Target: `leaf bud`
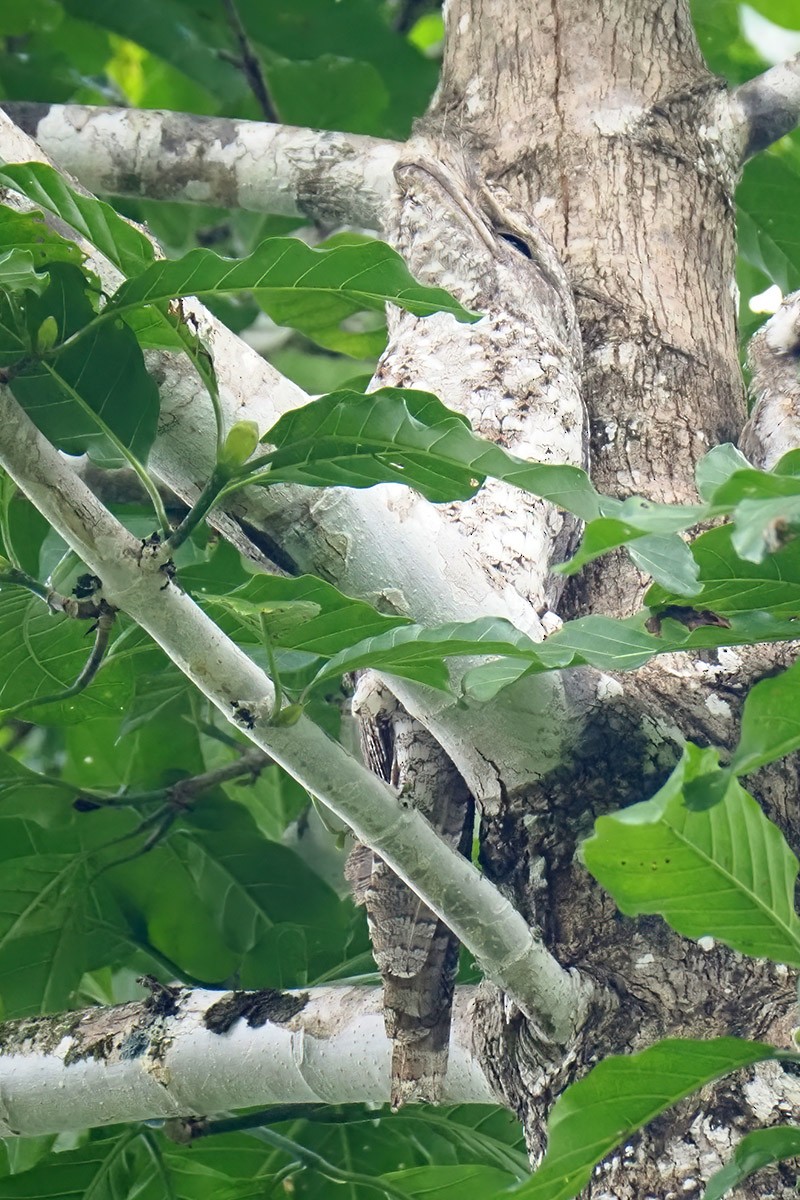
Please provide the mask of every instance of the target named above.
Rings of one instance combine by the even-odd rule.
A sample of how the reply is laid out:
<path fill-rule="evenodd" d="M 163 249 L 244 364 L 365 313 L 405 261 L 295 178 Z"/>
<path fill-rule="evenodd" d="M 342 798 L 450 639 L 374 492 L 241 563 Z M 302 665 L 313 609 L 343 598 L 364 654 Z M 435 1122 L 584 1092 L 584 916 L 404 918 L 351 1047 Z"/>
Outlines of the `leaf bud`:
<path fill-rule="evenodd" d="M 258 425 L 254 421 L 244 420 L 235 423 L 231 428 L 219 453 L 218 460 L 219 465 L 229 470 L 233 470 L 243 465 L 256 449 L 259 441 Z"/>

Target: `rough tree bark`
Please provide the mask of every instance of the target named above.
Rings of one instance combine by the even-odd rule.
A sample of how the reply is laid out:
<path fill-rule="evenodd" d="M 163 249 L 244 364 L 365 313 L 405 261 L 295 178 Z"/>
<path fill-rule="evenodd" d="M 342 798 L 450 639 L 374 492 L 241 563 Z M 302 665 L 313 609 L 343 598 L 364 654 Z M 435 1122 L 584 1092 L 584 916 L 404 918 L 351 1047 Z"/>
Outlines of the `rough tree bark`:
<path fill-rule="evenodd" d="M 734 234 L 732 192 L 744 153 L 784 130 L 754 117 L 760 99 L 743 89 L 734 100 L 701 61 L 685 0 L 527 0 L 449 0 L 443 77 L 429 111 L 406 148 L 369 149 L 370 170 L 397 162 L 395 203 L 384 209 L 385 185 L 374 182 L 372 207 L 419 277 L 443 285 L 488 316 L 478 327 L 457 326 L 448 318 L 394 317 L 376 382 L 428 388 L 471 417 L 477 428 L 531 458 L 582 462 L 588 446 L 593 479 L 602 492 L 671 501 L 692 500 L 694 463 L 715 443 L 738 440 L 745 418 L 733 295 Z M 733 741 L 742 693 L 777 657 L 763 650 L 656 660 L 635 676 L 612 680 L 582 671 L 565 677 L 557 711 L 536 713 L 542 745 L 520 747 L 519 761 L 498 761 L 481 752 L 476 727 L 452 721 L 408 691 L 398 698 L 442 743 L 480 806 L 483 869 L 542 936 L 562 966 L 575 967 L 597 986 L 591 1012 L 569 1044 L 550 1038 L 489 985 L 474 1006 L 473 1038 L 497 1097 L 521 1116 L 533 1156 L 541 1154 L 546 1113 L 560 1088 L 605 1054 L 641 1048 L 660 1036 L 735 1034 L 787 1044 L 796 990 L 786 971 L 676 937 L 657 919 L 623 919 L 576 859 L 576 847 L 599 813 L 653 794 L 673 765 L 683 738 L 725 746 Z M 521 612 L 558 605 L 565 616 L 597 611 L 624 616 L 640 604 L 642 580 L 622 555 L 590 567 L 562 598 L 546 568 L 563 556 L 575 529 L 546 506 L 496 487 L 449 515 L 489 580 L 491 597 L 514 595 Z M 696 1195 L 745 1129 L 779 1120 L 799 1096 L 793 1079 L 776 1066 L 718 1086 L 658 1123 L 602 1167 L 585 1195 L 590 1200 Z M 299 543 L 297 516 L 262 513 L 260 523 L 275 545 L 291 545 L 292 566 L 312 567 L 341 583 L 358 559 L 359 547 L 347 542 L 339 564 Z M 799 847 L 795 769 L 762 771 L 754 789 L 793 846 Z M 762 361 L 775 368 L 761 386 L 767 399 L 797 345 L 796 325 L 787 318 L 760 342 Z M 793 1196 L 795 1175 L 777 1170 L 737 1193 L 744 1198 Z M 751 423 L 748 445 L 765 445 L 770 414 Z M 347 525 L 356 509 L 336 510 L 332 498 L 319 510 Z M 317 513 L 307 520 L 320 544 L 333 544 Z M 387 706 L 380 719 L 407 722 L 405 711 Z M 409 776 L 419 775 L 411 731 Z M 170 481 L 190 494 L 197 480 Z"/>
<path fill-rule="evenodd" d="M 460 150 L 484 185 L 502 184 L 518 208 L 537 217 L 565 265 L 577 311 L 583 349 L 582 395 L 589 412 L 591 475 L 602 492 L 671 501 L 691 500 L 695 461 L 715 443 L 738 440 L 745 414 L 733 298 L 734 232 L 732 196 L 742 149 L 728 127 L 725 86 L 709 74 L 698 51 L 685 3 L 612 3 L 589 7 L 574 0 L 510 6 L 499 0 L 466 0 L 450 4 L 443 80 L 423 128 Z M 725 746 L 735 729 L 736 693 L 763 664 L 762 655 L 711 656 L 699 663 L 659 660 L 637 676 L 598 691 L 595 680 L 568 679 L 575 739 L 560 768 L 546 772 L 537 786 L 503 794 L 497 806 L 484 806 L 481 836 L 483 866 L 531 920 L 540 923 L 559 961 L 582 968 L 619 1001 L 588 1022 L 543 1091 L 536 1086 L 542 1054 L 524 1022 L 487 1002 L 483 1058 L 501 1093 L 522 1116 L 533 1152 L 541 1146 L 542 1123 L 554 1089 L 599 1055 L 643 1046 L 656 1036 L 734 1033 L 785 1040 L 794 995 L 785 973 L 716 948 L 705 950 L 676 938 L 660 922 L 622 919 L 575 859 L 576 846 L 598 812 L 652 794 L 673 763 L 680 736 Z M 773 1071 L 774 1094 L 750 1082 L 727 1083 L 649 1132 L 602 1168 L 586 1196 L 693 1195 L 735 1136 L 760 1118 L 776 1118 L 788 1081 Z M 642 589 L 636 571 L 620 558 L 588 568 L 565 600 L 569 615 L 601 611 L 622 617 L 638 606 Z M 797 846 L 792 778 L 774 772 L 762 783 L 761 798 Z M 788 1195 L 793 1185 L 776 1173 L 757 1184 L 757 1195 Z M 731 703 L 714 703 L 720 682 L 735 693 Z M 522 530 L 526 519 L 513 508 L 504 520 Z"/>

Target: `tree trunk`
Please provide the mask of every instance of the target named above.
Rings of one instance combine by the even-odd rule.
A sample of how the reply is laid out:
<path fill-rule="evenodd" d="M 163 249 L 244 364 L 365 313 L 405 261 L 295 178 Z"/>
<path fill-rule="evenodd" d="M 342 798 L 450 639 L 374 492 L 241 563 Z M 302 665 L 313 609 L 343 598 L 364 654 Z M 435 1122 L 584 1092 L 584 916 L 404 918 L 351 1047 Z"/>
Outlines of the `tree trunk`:
<path fill-rule="evenodd" d="M 691 503 L 694 466 L 713 444 L 738 440 L 745 414 L 735 315 L 733 189 L 739 162 L 722 121 L 724 86 L 702 63 L 684 0 L 614 2 L 449 0 L 443 81 L 397 171 L 401 193 L 393 235 L 419 277 L 436 281 L 488 316 L 476 329 L 398 316 L 379 373 L 380 382 L 429 388 L 472 418 L 481 432 L 532 458 L 581 461 L 581 395 L 588 411 L 591 476 L 603 493 Z M 725 746 L 732 741 L 741 693 L 770 659 L 762 652 L 657 660 L 634 678 L 611 681 L 573 672 L 567 679 L 571 742 L 561 763 L 531 787 L 504 789 L 482 809 L 482 866 L 547 940 L 560 962 L 588 972 L 602 997 L 580 1035 L 561 1056 L 497 997 L 485 998 L 478 1026 L 484 1068 L 505 1100 L 522 1117 L 533 1156 L 543 1152 L 544 1121 L 553 1096 L 588 1065 L 606 1054 L 637 1049 L 664 1035 L 764 1037 L 786 1045 L 794 990 L 785 970 L 676 937 L 659 919 L 623 919 L 574 855 L 597 814 L 651 796 L 674 765 L 682 738 Z M 586 1197 L 695 1195 L 744 1129 L 779 1118 L 794 1089 L 791 1077 L 772 1067 L 756 1080 L 729 1080 L 650 1129 L 600 1170 Z M 492 488 L 453 515 L 489 564 L 535 607 L 554 605 L 559 593 L 541 563 L 560 561 L 573 533 L 544 508 Z M 627 615 L 641 604 L 641 577 L 622 554 L 585 570 L 563 599 L 563 613 Z M 768 811 L 797 846 L 793 780 L 773 770 L 761 783 Z M 790 1195 L 793 1185 L 777 1171 L 741 1196 Z"/>

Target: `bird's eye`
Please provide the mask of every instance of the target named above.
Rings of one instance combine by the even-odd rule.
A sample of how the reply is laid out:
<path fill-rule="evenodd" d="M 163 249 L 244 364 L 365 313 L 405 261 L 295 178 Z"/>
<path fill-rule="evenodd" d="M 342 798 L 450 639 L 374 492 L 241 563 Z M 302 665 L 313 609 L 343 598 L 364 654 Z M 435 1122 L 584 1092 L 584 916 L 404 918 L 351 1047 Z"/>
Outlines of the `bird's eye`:
<path fill-rule="evenodd" d="M 498 231 L 498 236 L 514 247 L 519 252 L 524 255 L 527 259 L 532 259 L 532 254 L 529 246 L 523 239 L 515 234 L 505 231 Z"/>

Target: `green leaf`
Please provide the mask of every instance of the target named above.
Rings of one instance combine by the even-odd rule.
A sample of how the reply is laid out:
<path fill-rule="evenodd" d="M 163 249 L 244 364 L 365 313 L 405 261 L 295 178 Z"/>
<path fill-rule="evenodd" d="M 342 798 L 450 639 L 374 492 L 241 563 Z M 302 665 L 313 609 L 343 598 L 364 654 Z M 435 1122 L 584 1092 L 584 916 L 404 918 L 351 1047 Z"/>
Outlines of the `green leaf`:
<path fill-rule="evenodd" d="M 287 123 L 319 129 L 346 130 L 356 133 L 379 134 L 384 132 L 386 111 L 389 101 L 388 91 L 379 73 L 370 63 L 324 53 L 310 61 L 295 61 L 279 60 L 267 65 L 266 74 L 271 95 L 280 114 Z"/>
<path fill-rule="evenodd" d="M 692 551 L 699 566 L 701 587 L 691 601 L 696 609 L 706 609 L 729 616 L 755 611 L 765 611 L 776 617 L 794 617 L 800 615 L 800 543 L 796 539 L 777 553 L 766 555 L 760 563 L 751 563 L 741 559 L 732 548 L 732 526 L 721 526 L 703 534 L 692 544 Z M 648 590 L 644 601 L 650 608 L 686 603 L 682 595 L 668 592 L 657 584 Z"/>
<path fill-rule="evenodd" d="M 786 294 L 800 287 L 800 239 L 796 219 L 796 200 L 800 183 L 800 148 L 795 134 L 794 139 L 786 139 L 751 159 L 746 165 L 737 193 L 737 228 L 740 254 L 753 266 L 762 272 Z"/>
<path fill-rule="evenodd" d="M 737 448 L 729 442 L 714 447 L 700 459 L 695 470 L 695 478 L 698 494 L 706 501 L 710 501 L 716 490 L 736 472 L 751 469 L 749 462 Z"/>
<path fill-rule="evenodd" d="M 800 15 L 793 0 L 753 0 L 752 7 L 754 9 L 774 24 L 793 30 L 800 30 Z"/>
<path fill-rule="evenodd" d="M 743 82 L 764 69 L 766 65 L 752 45 L 742 34 L 741 27 L 740 8 L 726 0 L 691 0 L 691 8 L 694 25 L 702 51 L 711 71 L 724 77 L 734 84 Z"/>
<path fill-rule="evenodd" d="M 243 599 L 235 596 L 227 597 L 219 596 L 213 603 L 232 613 L 250 626 L 254 633 L 260 635 L 263 622 L 266 626 L 270 636 L 276 640 L 319 615 L 321 609 L 319 604 L 302 600 L 294 600 L 261 602 Z"/>
<path fill-rule="evenodd" d="M 0 291 L 0 368 L 9 368 L 16 365 L 29 353 L 31 340 L 29 332 L 25 326 L 23 315 L 19 308 L 8 294 Z"/>
<path fill-rule="evenodd" d="M 341 961 L 348 936 L 349 902 L 340 902 L 330 888 L 289 848 L 259 837 L 252 818 L 241 805 L 206 799 L 193 813 L 185 831 L 173 839 L 173 850 L 194 883 L 198 898 L 205 903 L 226 946 L 241 958 L 242 987 L 299 986 Z M 286 972 L 289 961 L 292 974 Z"/>
<path fill-rule="evenodd" d="M 10 708 L 25 700 L 34 700 L 62 691 L 73 683 L 84 667 L 91 648 L 91 640 L 86 637 L 88 623 L 52 614 L 40 600 L 33 598 L 23 589 L 4 585 L 0 591 L 0 658 L 4 664 L 0 679 L 0 708 Z M 120 662 L 112 669 L 110 664 L 102 667 L 92 684 L 83 692 L 62 703 L 26 711 L 25 716 L 35 716 L 40 723 L 48 725 L 83 720 L 90 714 L 117 714 L 124 709 L 132 690 L 130 663 Z"/>
<path fill-rule="evenodd" d="M 42 360 L 33 362 L 12 378 L 11 390 L 34 422 L 57 447 L 71 454 L 88 453 L 98 464 L 109 467 L 129 465 L 123 447 L 127 448 L 140 462 L 145 462 L 155 436 L 160 403 L 157 386 L 146 371 L 142 353 L 133 333 L 122 321 L 100 324 L 78 340 Z M 51 268 L 51 283 L 42 297 L 33 297 L 28 308 L 36 328 L 51 315 L 58 321 L 59 342 L 67 338 L 94 318 L 95 312 L 83 274 L 70 264 L 54 264 Z"/>
<path fill-rule="evenodd" d="M 538 645 L 503 618 L 481 618 L 471 622 L 454 623 L 428 629 L 415 625 L 404 625 L 377 636 L 366 638 L 335 655 L 316 676 L 315 685 L 364 666 L 369 666 L 444 689 L 448 688 L 448 675 L 441 662 L 445 656 L 516 654 L 529 658 L 536 658 Z"/>
<path fill-rule="evenodd" d="M 48 285 L 49 279 L 46 274 L 37 274 L 34 265 L 34 258 L 30 251 L 19 249 L 13 249 L 0 254 L 0 290 L 12 292 L 29 290 L 41 295 Z"/>
<path fill-rule="evenodd" d="M 54 30 L 59 24 L 63 15 L 63 10 L 57 0 L 4 0 L 0 18 L 0 37 L 21 37 L 37 32 Z"/>
<path fill-rule="evenodd" d="M 46 210 L 58 216 L 82 235 L 126 275 L 137 275 L 154 261 L 154 249 L 147 237 L 122 217 L 108 204 L 73 190 L 58 171 L 44 163 L 0 164 L 0 183 L 12 188 Z"/>
<path fill-rule="evenodd" d="M 586 524 L 578 549 L 570 560 L 553 567 L 555 573 L 568 576 L 575 574 L 584 566 L 611 550 L 645 536 L 644 532 L 631 525 L 611 517 L 600 517 Z"/>
<path fill-rule="evenodd" d="M 488 474 L 528 490 L 588 520 L 597 515 L 599 498 L 586 474 L 578 468 L 526 462 L 474 434 L 465 419 L 449 410 L 431 393 L 405 389 L 384 388 L 367 395 L 350 391 L 335 392 L 285 414 L 261 439 L 276 448 L 269 454 L 270 470 L 247 479 L 262 484 L 289 482 L 327 486 L 369 487 L 381 482 L 401 482 L 415 488 L 433 502 L 470 498 Z"/>
<path fill-rule="evenodd" d="M 800 747 L 800 663 L 796 663 L 789 669 L 776 676 L 762 680 L 751 689 L 746 699 L 743 712 L 740 739 L 731 762 L 731 769 L 738 775 L 747 774 L 767 763 L 783 756 Z"/>
<path fill-rule="evenodd" d="M 257 613 L 263 610 L 271 610 L 275 616 L 284 612 L 288 619 L 272 626 L 270 632 L 278 646 L 327 659 L 366 637 L 372 637 L 409 622 L 408 618 L 398 615 L 381 613 L 366 602 L 348 597 L 333 586 L 313 576 L 291 578 L 262 574 L 254 575 L 237 587 L 238 575 L 226 576 L 223 556 L 216 555 L 218 561 L 181 570 L 180 581 L 237 642 L 259 642 L 261 637 Z M 292 621 L 292 614 L 302 616 L 302 621 Z"/>
<path fill-rule="evenodd" d="M 254 291 L 263 307 L 272 314 L 272 301 L 276 302 L 284 322 L 312 335 L 316 318 L 304 316 L 309 299 L 328 294 L 350 305 L 349 312 L 365 309 L 382 312 L 386 302 L 391 302 L 419 316 L 445 311 L 462 321 L 476 321 L 479 315 L 467 311 L 443 289 L 421 285 L 414 280 L 400 255 L 382 242 L 347 243 L 326 249 L 315 249 L 295 238 L 268 238 L 248 257 L 239 260 L 222 257 L 207 249 L 196 249 L 177 261 L 158 261 L 137 277 L 123 284 L 109 301 L 109 310 L 119 312 L 149 304 L 160 304 L 181 296 L 223 295 L 244 290 Z M 293 299 L 300 302 L 294 307 L 288 302 Z"/>
<path fill-rule="evenodd" d="M 263 1195 L 270 1176 L 257 1182 L 253 1179 L 264 1160 L 264 1151 L 253 1142 L 253 1153 L 248 1155 L 245 1148 L 237 1147 L 235 1152 L 201 1148 L 171 1146 L 150 1130 L 133 1128 L 120 1134 L 97 1136 L 78 1148 L 50 1154 L 31 1169 L 0 1181 L 0 1200 L 39 1200 L 47 1196 L 68 1200 L 123 1200 L 135 1196 L 141 1200 L 242 1200 Z"/>
<path fill-rule="evenodd" d="M 66 782 L 45 776 L 29 768 L 4 751 L 0 751 L 0 820 L 21 816 L 45 827 L 59 826 L 68 823 L 72 816 L 71 804 L 76 794 L 75 787 Z"/>
<path fill-rule="evenodd" d="M 57 261 L 71 262 L 78 267 L 81 263 L 83 257 L 77 245 L 49 228 L 40 212 L 19 213 L 5 205 L 0 205 L 0 249 L 16 249 L 28 252 L 32 256 L 35 266 L 40 269 L 50 262 Z"/>
<path fill-rule="evenodd" d="M 678 594 L 689 596 L 696 594 L 698 584 L 699 568 L 688 545 L 677 533 L 662 535 L 650 535 L 637 539 L 628 548 L 628 552 L 637 567 L 665 587 Z"/>
<path fill-rule="evenodd" d="M 730 1037 L 705 1041 L 666 1039 L 638 1054 L 608 1057 L 592 1069 L 586 1077 L 569 1087 L 557 1100 L 548 1123 L 548 1149 L 540 1168 L 513 1195 L 521 1200 L 572 1200 L 590 1180 L 593 1167 L 643 1126 L 683 1098 L 692 1094 L 709 1082 L 746 1066 L 778 1056 L 779 1052 L 766 1045 Z"/>
<path fill-rule="evenodd" d="M 759 1129 L 744 1136 L 735 1148 L 733 1158 L 710 1178 L 701 1200 L 720 1200 L 734 1187 L 742 1183 L 753 1174 L 767 1166 L 800 1156 L 800 1128 L 792 1125 L 772 1128 Z"/>
<path fill-rule="evenodd" d="M 594 835 L 583 844 L 583 859 L 588 869 L 613 896 L 621 910 L 628 915 L 659 913 L 681 935 L 696 938 L 709 935 L 744 953 L 800 967 L 800 921 L 794 911 L 794 887 L 799 865 L 779 828 L 768 820 L 755 800 L 732 777 L 723 801 L 704 811 L 689 811 L 684 800 L 685 785 L 717 769 L 717 756 L 713 750 L 701 750 L 688 743 L 681 761 L 654 798 L 597 820 Z"/>
<path fill-rule="evenodd" d="M 64 0 L 66 11 L 94 25 L 98 25 L 145 48 L 209 92 L 225 101 L 227 107 L 243 98 L 248 88 L 243 72 L 220 55 L 220 48 L 235 49 L 230 43 L 228 27 L 224 21 L 213 22 L 192 4 L 180 3 L 176 0 L 141 0 L 135 5 L 124 5 L 115 0 Z"/>
<path fill-rule="evenodd" d="M 388 94 L 388 102 L 381 125 L 363 130 L 377 135 L 404 139 L 409 135 L 413 119 L 423 114 L 437 81 L 439 63 L 423 55 L 393 28 L 387 12 L 369 0 L 348 0 L 346 7 L 330 4 L 328 0 L 274 0 L 267 11 L 259 0 L 241 0 L 238 7 L 250 36 L 270 52 L 294 61 L 318 60 L 325 55 L 355 61 L 357 66 L 370 65 L 379 76 Z M 359 92 L 368 79 L 353 71 L 347 96 L 339 100 L 339 117 L 350 115 L 352 123 L 336 123 L 332 128 L 354 129 L 355 121 L 363 121 L 358 112 Z M 294 97 L 284 92 L 280 111 L 282 119 L 293 124 L 304 124 L 304 96 Z M 323 117 L 333 118 L 329 100 L 322 111 Z M 345 72 L 338 78 L 341 86 L 350 83 Z M 308 121 L 312 127 L 319 127 L 320 120 Z M 372 88 L 367 98 L 374 104 Z"/>
<path fill-rule="evenodd" d="M 743 560 L 759 563 L 767 554 L 777 552 L 789 541 L 796 537 L 800 526 L 800 493 L 796 497 L 767 500 L 743 501 L 735 510 L 732 547 Z"/>
<path fill-rule="evenodd" d="M 516 1180 L 515 1176 L 491 1166 L 481 1165 L 464 1165 L 460 1166 L 436 1166 L 420 1167 L 386 1173 L 379 1177 L 410 1196 L 426 1200 L 464 1200 L 465 1195 L 471 1200 L 497 1200 L 498 1195 L 505 1192 Z"/>
<path fill-rule="evenodd" d="M 0 883 L 0 995 L 6 1015 L 12 1017 L 59 1010 L 69 1006 L 73 992 L 88 966 L 83 901 L 88 882 L 83 864 L 73 853 L 34 855 L 3 861 Z"/>
<path fill-rule="evenodd" d="M 642 630 L 635 620 L 620 621 L 600 615 L 593 615 L 567 623 L 544 643 L 539 653 L 546 663 L 547 657 L 559 654 L 562 665 L 586 663 L 602 670 L 636 670 L 657 653 L 663 652 L 667 643 Z"/>

